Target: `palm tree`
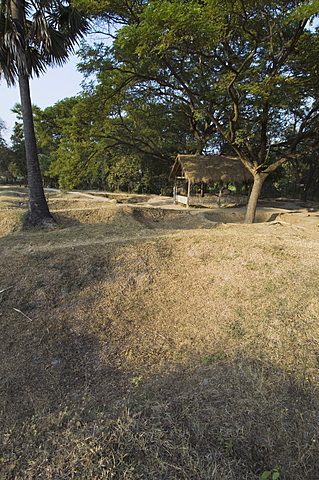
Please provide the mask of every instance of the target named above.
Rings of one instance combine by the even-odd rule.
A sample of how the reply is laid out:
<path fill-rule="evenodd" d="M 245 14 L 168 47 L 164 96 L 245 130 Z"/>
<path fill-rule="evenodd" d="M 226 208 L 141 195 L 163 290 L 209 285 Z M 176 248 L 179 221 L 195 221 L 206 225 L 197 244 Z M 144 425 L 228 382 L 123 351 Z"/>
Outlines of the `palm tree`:
<path fill-rule="evenodd" d="M 34 127 L 29 83 L 29 79 L 45 72 L 47 66 L 56 65 L 62 65 L 67 59 L 74 47 L 87 30 L 88 24 L 86 18 L 66 1 L 62 0 L 0 0 L 0 77 L 4 78 L 9 86 L 14 84 L 18 81 L 19 86 L 25 143 L 28 176 L 29 196 L 28 214 L 26 220 L 26 226 L 48 226 L 53 224 L 54 220 L 49 211 L 44 193 L 38 157 Z"/>

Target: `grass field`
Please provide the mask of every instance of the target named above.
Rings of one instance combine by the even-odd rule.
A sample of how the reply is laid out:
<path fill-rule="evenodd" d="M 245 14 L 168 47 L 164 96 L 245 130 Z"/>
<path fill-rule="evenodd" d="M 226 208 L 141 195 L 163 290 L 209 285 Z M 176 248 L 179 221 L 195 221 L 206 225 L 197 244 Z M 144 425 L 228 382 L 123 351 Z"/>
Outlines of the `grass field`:
<path fill-rule="evenodd" d="M 25 188 L 0 187 L 0 322 L 1 336 L 0 363 L 0 480 L 124 479 L 129 480 L 256 480 L 260 479 L 319 480 L 319 206 L 280 202 L 260 205 L 255 225 L 242 225 L 243 208 L 182 210 L 148 197 L 123 197 L 121 201 L 54 192 L 47 193 L 50 208 L 58 222 L 53 230 L 22 231 L 20 225 L 27 201 Z"/>

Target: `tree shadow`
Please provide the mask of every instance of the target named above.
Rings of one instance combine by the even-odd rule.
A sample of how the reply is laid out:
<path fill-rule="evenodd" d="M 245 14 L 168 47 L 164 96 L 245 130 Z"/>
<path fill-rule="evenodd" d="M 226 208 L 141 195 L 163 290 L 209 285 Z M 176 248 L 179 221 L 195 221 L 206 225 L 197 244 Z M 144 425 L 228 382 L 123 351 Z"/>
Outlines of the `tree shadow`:
<path fill-rule="evenodd" d="M 27 198 L 28 196 L 28 190 L 27 190 L 24 188 L 12 186 L 5 188 L 4 186 L 0 185 L 0 197 Z"/>
<path fill-rule="evenodd" d="M 51 214 L 56 222 L 58 228 L 64 229 L 62 228 L 76 227 L 83 224 L 82 223 L 82 222 L 77 219 L 70 216 L 64 215 L 60 213 L 52 212 Z"/>
<path fill-rule="evenodd" d="M 268 363 L 253 358 L 229 359 L 213 354 L 204 358 L 198 358 L 189 351 L 187 361 L 168 363 L 161 366 L 147 362 L 139 364 L 123 356 L 120 346 L 101 342 L 94 334 L 71 331 L 69 326 L 60 324 L 54 336 L 50 327 L 26 349 L 20 352 L 19 368 L 15 371 L 2 369 L 1 390 L 2 430 L 5 434 L 2 440 L 4 478 L 21 478 L 18 463 L 15 468 L 16 476 L 8 476 L 12 463 L 12 452 L 26 441 L 29 447 L 18 452 L 19 466 L 30 464 L 29 472 L 50 479 L 49 470 L 55 479 L 67 477 L 71 455 L 79 478 L 84 478 L 88 467 L 84 456 L 90 454 L 90 471 L 95 472 L 90 478 L 101 478 L 106 464 L 113 478 L 123 478 L 123 471 L 132 471 L 131 479 L 227 479 L 231 478 L 256 479 L 266 470 L 278 467 L 281 479 L 317 480 L 319 476 L 318 413 L 318 397 L 314 388 L 296 377 Z"/>
<path fill-rule="evenodd" d="M 276 221 L 277 218 L 280 217 L 280 213 L 275 213 L 271 215 L 267 221 L 268 223 L 271 222 Z"/>

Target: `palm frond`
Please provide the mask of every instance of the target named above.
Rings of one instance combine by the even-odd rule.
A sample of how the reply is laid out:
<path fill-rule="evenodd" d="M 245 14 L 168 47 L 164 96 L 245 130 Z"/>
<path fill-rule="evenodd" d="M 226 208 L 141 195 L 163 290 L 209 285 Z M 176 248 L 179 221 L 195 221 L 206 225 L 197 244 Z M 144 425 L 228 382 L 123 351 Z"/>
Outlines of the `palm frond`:
<path fill-rule="evenodd" d="M 38 77 L 42 74 L 45 73 L 47 64 L 46 63 L 45 59 L 40 55 L 38 50 L 34 48 L 30 47 L 27 51 L 26 53 L 27 71 L 30 78 L 34 77 L 34 76 Z"/>
<path fill-rule="evenodd" d="M 0 48 L 0 75 L 5 78 L 5 79 L 9 85 L 14 85 L 19 71 L 20 69 L 25 71 L 25 64 L 22 60 L 21 55 L 21 39 L 19 35 L 16 30 L 8 30 L 1 39 Z"/>
<path fill-rule="evenodd" d="M 60 0 L 20 0 L 20 5 L 23 10 L 22 13 L 25 20 L 22 31 L 24 27 L 23 35 L 12 18 L 10 4 L 11 0 L 0 0 L 0 75 L 5 78 L 8 84 L 14 84 L 20 71 L 32 78 L 33 74 L 37 76 L 43 73 L 48 65 L 62 65 L 67 59 L 69 54 L 73 52 L 75 46 L 84 35 L 89 25 L 87 19 L 79 12 L 69 4 Z"/>
<path fill-rule="evenodd" d="M 35 45 L 40 45 L 44 44 L 47 45 L 47 49 L 51 48 L 50 47 L 50 38 L 47 32 L 49 27 L 48 23 L 46 18 L 41 11 L 37 11 L 33 16 L 33 20 L 28 22 L 27 37 L 28 43 L 31 43 Z"/>

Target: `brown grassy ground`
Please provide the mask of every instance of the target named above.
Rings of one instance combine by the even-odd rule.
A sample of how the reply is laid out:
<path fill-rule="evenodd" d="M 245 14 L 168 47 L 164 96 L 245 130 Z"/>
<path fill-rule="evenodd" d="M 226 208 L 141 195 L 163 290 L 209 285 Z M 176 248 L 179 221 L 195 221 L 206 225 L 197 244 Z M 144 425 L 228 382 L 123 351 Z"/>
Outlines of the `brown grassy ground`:
<path fill-rule="evenodd" d="M 279 471 L 281 480 L 319 480 L 319 212 L 316 208 L 278 202 L 258 208 L 258 224 L 242 225 L 243 209 L 189 210 L 177 209 L 166 199 L 151 197 L 121 197 L 122 203 L 71 194 L 48 193 L 50 208 L 58 221 L 58 227 L 49 231 L 21 231 L 18 226 L 26 205 L 26 189 L 0 187 L 0 249 L 1 253 L 0 310 L 1 345 L 0 352 L 0 478 L 4 480 L 112 479 L 257 480 L 265 472 Z"/>

